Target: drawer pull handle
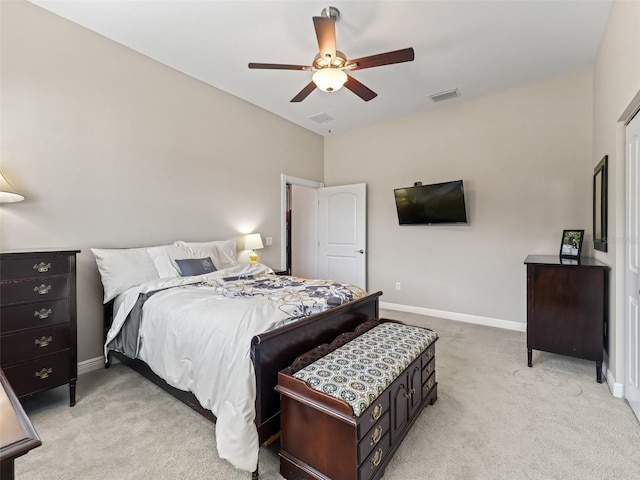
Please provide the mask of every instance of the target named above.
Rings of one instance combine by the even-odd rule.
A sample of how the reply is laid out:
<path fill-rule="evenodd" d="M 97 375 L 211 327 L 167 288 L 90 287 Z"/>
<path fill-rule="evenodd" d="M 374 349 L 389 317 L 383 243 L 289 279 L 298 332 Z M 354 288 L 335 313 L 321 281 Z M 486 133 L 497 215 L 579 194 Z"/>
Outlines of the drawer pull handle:
<path fill-rule="evenodd" d="M 43 337 L 39 339 L 35 339 L 34 344 L 41 348 L 46 347 L 51 343 L 53 339 L 52 336 L 47 337 Z"/>
<path fill-rule="evenodd" d="M 383 428 L 379 424 L 375 429 L 371 437 L 371 441 L 372 441 L 371 445 L 373 445 L 377 444 L 380 440 L 382 436 L 382 432 Z"/>
<path fill-rule="evenodd" d="M 46 319 L 51 315 L 52 311 L 52 309 L 43 309 L 34 312 L 34 316 L 38 318 L 39 319 Z"/>
<path fill-rule="evenodd" d="M 43 295 L 47 294 L 51 291 L 52 287 L 52 285 L 46 285 L 42 284 L 39 286 L 34 287 L 33 291 L 39 294 L 39 295 Z"/>
<path fill-rule="evenodd" d="M 41 380 L 48 378 L 51 373 L 53 372 L 53 368 L 44 368 L 39 371 L 35 372 L 35 376 Z"/>
<path fill-rule="evenodd" d="M 32 265 L 34 270 L 35 270 L 39 273 L 44 273 L 48 272 L 51 268 L 51 264 L 42 262 L 41 263 Z"/>
<path fill-rule="evenodd" d="M 374 468 L 379 466 L 382 460 L 383 456 L 383 451 L 382 449 L 378 449 L 374 454 L 373 458 L 371 460 L 372 465 Z"/>
<path fill-rule="evenodd" d="M 374 408 L 372 414 L 371 413 L 373 422 L 374 421 L 376 421 L 381 417 L 382 411 L 383 409 L 382 404 L 377 404 Z"/>
<path fill-rule="evenodd" d="M 415 394 L 415 388 L 411 388 L 405 395 L 405 398 L 410 399 L 412 398 L 413 394 Z"/>

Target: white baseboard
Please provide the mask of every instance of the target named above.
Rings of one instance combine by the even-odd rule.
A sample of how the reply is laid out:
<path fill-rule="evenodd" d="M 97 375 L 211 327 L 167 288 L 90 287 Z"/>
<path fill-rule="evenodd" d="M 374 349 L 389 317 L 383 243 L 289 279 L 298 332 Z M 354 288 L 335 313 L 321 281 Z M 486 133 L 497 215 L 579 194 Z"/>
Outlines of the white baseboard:
<path fill-rule="evenodd" d="M 431 316 L 451 320 L 512 330 L 526 332 L 526 323 L 517 322 L 473 315 L 438 310 L 421 307 L 417 307 L 384 302 L 380 302 L 380 308 L 404 312 Z M 616 383 L 615 379 L 605 363 L 603 363 L 603 373 L 612 395 L 618 398 L 624 398 L 624 385 L 620 383 Z"/>
<path fill-rule="evenodd" d="M 421 307 L 417 307 L 384 302 L 380 302 L 380 308 L 424 315 L 432 316 L 445 319 L 500 328 L 517 331 L 526 332 L 526 323 L 491 318 L 474 315 L 451 312 L 432 309 Z"/>
<path fill-rule="evenodd" d="M 620 383 L 616 383 L 614 378 L 611 372 L 608 368 L 606 363 L 603 363 L 602 370 L 608 386 L 611 393 L 614 397 L 620 398 L 624 398 L 624 384 Z"/>
<path fill-rule="evenodd" d="M 80 375 L 103 368 L 104 368 L 104 357 L 101 356 L 86 360 L 78 363 L 78 375 Z"/>

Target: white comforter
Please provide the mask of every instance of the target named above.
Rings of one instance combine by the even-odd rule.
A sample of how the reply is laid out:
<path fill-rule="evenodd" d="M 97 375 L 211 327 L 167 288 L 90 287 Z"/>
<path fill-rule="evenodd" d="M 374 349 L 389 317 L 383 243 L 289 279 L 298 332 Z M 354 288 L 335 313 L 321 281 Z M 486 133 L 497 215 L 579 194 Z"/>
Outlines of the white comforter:
<path fill-rule="evenodd" d="M 251 339 L 256 335 L 309 315 L 366 295 L 365 291 L 352 285 L 327 281 L 259 275 L 274 272 L 263 264 L 232 267 L 202 276 L 154 280 L 128 290 L 118 297 L 114 305 L 115 316 L 105 344 L 105 356 L 109 344 L 118 334 L 141 293 L 159 291 L 145 299 L 138 332 L 129 343 L 136 356 L 146 362 L 156 374 L 178 389 L 193 392 L 203 407 L 212 411 L 216 417 L 216 439 L 219 456 L 241 469 L 252 472 L 257 467 L 259 443 L 255 420 L 256 385 L 254 368 L 250 356 Z M 243 278 L 226 281 L 222 279 L 239 276 Z"/>
<path fill-rule="evenodd" d="M 211 410 L 216 416 L 216 439 L 219 456 L 242 470 L 253 471 L 257 467 L 259 443 L 255 422 L 255 375 L 250 355 L 250 344 L 253 336 L 283 324 L 289 317 L 265 297 L 231 298 L 221 295 L 212 295 L 209 288 L 188 287 L 190 283 L 206 281 L 214 283 L 215 279 L 229 276 L 272 272 L 268 267 L 259 264 L 232 267 L 203 276 L 156 280 L 127 290 L 118 299 L 113 323 L 107 337 L 105 347 L 117 334 L 140 294 L 175 285 L 184 285 L 184 288 L 173 288 L 153 295 L 145 302 L 140 330 L 140 340 L 138 357 L 146 362 L 154 372 L 176 388 L 194 393 L 203 407 Z M 223 370 L 216 367 L 224 364 Z"/>

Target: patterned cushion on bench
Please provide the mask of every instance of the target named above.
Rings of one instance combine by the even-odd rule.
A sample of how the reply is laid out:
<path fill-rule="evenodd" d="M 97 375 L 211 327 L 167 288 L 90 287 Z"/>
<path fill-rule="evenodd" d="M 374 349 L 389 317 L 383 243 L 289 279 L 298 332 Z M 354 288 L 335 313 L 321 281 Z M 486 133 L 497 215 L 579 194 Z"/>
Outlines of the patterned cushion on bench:
<path fill-rule="evenodd" d="M 355 416 L 359 416 L 392 382 L 399 374 L 438 338 L 436 333 L 427 329 L 394 323 L 382 323 L 295 373 L 293 376 L 306 382 L 309 387 L 347 402 L 351 406 Z"/>

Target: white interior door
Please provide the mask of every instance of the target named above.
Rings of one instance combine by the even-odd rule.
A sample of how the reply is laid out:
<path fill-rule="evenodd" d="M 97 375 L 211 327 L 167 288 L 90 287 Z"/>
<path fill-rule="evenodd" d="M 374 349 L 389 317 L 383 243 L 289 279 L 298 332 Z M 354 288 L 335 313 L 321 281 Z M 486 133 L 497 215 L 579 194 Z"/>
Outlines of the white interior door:
<path fill-rule="evenodd" d="M 319 225 L 318 230 L 319 246 L 318 269 L 319 277 L 353 284 L 366 290 L 366 183 L 340 186 L 326 187 L 318 189 L 319 197 Z"/>
<path fill-rule="evenodd" d="M 625 335 L 626 341 L 625 354 L 626 358 L 625 395 L 636 416 L 640 419 L 640 273 L 640 130 L 640 113 L 626 127 L 627 159 L 626 171 L 627 185 L 626 251 L 625 272 Z"/>

